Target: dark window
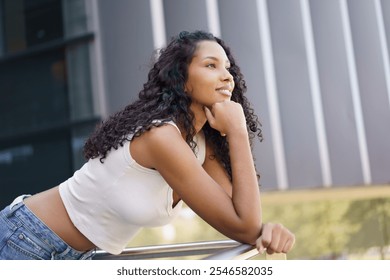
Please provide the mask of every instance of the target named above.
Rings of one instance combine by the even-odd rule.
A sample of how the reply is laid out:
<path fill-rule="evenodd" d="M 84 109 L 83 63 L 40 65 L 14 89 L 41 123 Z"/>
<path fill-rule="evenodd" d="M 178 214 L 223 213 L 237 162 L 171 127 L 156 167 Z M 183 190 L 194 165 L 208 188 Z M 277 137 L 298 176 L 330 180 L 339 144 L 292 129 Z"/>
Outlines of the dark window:
<path fill-rule="evenodd" d="M 21 140 L 16 140 L 14 145 L 0 148 L 0 180 L 1 184 L 0 206 L 3 207 L 11 202 L 18 195 L 27 193 L 32 194 L 48 189 L 57 185 L 71 174 L 71 158 L 70 137 L 68 132 L 64 131 L 57 131 L 40 135 L 37 137 L 30 138 L 25 142 Z"/>
<path fill-rule="evenodd" d="M 3 16 L 4 20 L 3 25 L 4 30 L 5 52 L 8 53 L 13 53 L 37 45 L 57 39 L 61 39 L 63 36 L 62 0 L 3 0 Z"/>
<path fill-rule="evenodd" d="M 0 115 L 2 119 L 2 123 L 0 133 L 0 137 L 11 134 L 19 134 L 28 132 L 32 130 L 40 130 L 58 125 L 63 125 L 67 123 L 69 114 L 68 103 L 64 50 L 57 51 L 46 52 L 37 56 L 27 57 L 23 59 L 13 60 L 0 63 Z"/>

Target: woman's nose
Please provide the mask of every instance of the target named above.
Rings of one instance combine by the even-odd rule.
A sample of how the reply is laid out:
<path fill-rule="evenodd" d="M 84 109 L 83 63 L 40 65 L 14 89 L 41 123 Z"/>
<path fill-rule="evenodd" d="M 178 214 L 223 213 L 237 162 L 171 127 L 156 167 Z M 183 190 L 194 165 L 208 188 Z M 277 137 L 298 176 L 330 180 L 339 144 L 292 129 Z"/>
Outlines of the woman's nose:
<path fill-rule="evenodd" d="M 222 80 L 224 81 L 228 81 L 232 82 L 233 81 L 233 77 L 229 70 L 227 69 L 226 68 L 223 72 L 222 76 Z"/>

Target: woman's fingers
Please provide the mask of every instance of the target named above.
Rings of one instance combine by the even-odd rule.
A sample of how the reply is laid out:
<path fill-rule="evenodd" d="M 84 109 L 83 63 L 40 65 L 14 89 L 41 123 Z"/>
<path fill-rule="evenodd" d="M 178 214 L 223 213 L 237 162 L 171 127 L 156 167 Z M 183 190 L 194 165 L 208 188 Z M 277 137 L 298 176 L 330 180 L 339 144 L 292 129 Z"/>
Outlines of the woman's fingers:
<path fill-rule="evenodd" d="M 256 246 L 256 247 L 259 252 L 259 253 L 263 254 L 266 250 L 268 248 L 264 246 L 262 240 L 262 236 L 261 236 L 257 239 Z"/>
<path fill-rule="evenodd" d="M 256 243 L 256 246 L 260 253 L 262 253 L 266 250 L 268 254 L 279 253 L 286 253 L 290 251 L 293 246 L 295 242 L 295 236 L 286 228 L 280 224 L 276 224 L 268 223 L 263 225 L 262 234 L 258 239 Z"/>
<path fill-rule="evenodd" d="M 211 127 L 212 125 L 212 128 L 215 121 L 215 119 L 212 113 L 209 108 L 205 107 L 204 108 L 205 114 L 208 121 Z"/>
<path fill-rule="evenodd" d="M 246 131 L 246 122 L 244 113 L 241 105 L 233 101 L 224 101 L 213 104 L 211 108 L 204 107 L 205 114 L 208 121 L 211 127 L 219 131 L 223 137 L 230 133 L 234 132 L 238 132 L 242 130 Z"/>
<path fill-rule="evenodd" d="M 285 247 L 284 245 L 282 252 L 285 253 L 289 252 L 292 248 L 295 242 L 295 237 L 292 238 L 286 241 L 288 242 L 285 243 Z"/>
<path fill-rule="evenodd" d="M 208 121 L 211 127 L 214 127 L 215 125 L 216 120 L 215 117 L 210 109 L 206 107 L 204 107 L 205 114 Z M 226 135 L 227 134 L 221 131 L 220 132 L 221 136 L 225 137 Z"/>

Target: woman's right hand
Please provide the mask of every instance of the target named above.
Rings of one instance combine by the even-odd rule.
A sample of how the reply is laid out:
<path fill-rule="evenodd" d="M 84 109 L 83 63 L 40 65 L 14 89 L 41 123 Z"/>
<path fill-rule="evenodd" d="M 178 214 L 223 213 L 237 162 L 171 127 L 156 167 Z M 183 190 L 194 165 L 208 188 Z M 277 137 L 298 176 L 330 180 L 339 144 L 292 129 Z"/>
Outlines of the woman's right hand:
<path fill-rule="evenodd" d="M 229 135 L 233 132 L 237 132 L 242 131 L 246 132 L 246 122 L 244 113 L 241 105 L 240 104 L 230 100 L 225 101 L 216 103 L 210 109 L 204 106 L 206 117 L 211 127 L 217 130 L 224 136 Z"/>
<path fill-rule="evenodd" d="M 261 235 L 256 242 L 256 246 L 259 252 L 262 253 L 266 250 L 268 254 L 279 253 L 287 253 L 291 250 L 294 245 L 295 241 L 295 235 L 292 233 L 285 227 L 281 224 L 277 223 L 265 223 L 262 227 L 262 231 Z"/>

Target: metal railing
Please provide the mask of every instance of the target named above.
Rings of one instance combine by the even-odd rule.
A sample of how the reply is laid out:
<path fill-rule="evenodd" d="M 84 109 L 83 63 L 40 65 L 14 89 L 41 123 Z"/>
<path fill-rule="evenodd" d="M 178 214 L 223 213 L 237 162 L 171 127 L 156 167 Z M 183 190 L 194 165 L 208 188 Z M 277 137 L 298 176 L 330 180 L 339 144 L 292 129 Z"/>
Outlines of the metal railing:
<path fill-rule="evenodd" d="M 247 244 L 243 244 L 232 240 L 221 240 L 219 241 L 211 241 L 187 243 L 163 245 L 158 245 L 141 247 L 127 248 L 119 255 L 112 255 L 102 250 L 98 250 L 93 258 L 96 260 L 137 260 L 150 259 L 173 258 L 180 258 L 190 256 L 197 256 L 208 255 L 201 259 L 208 260 L 249 259 L 259 254 L 258 250 L 253 246 Z M 285 259 L 285 254 L 276 254 L 278 255 L 277 259 Z"/>

